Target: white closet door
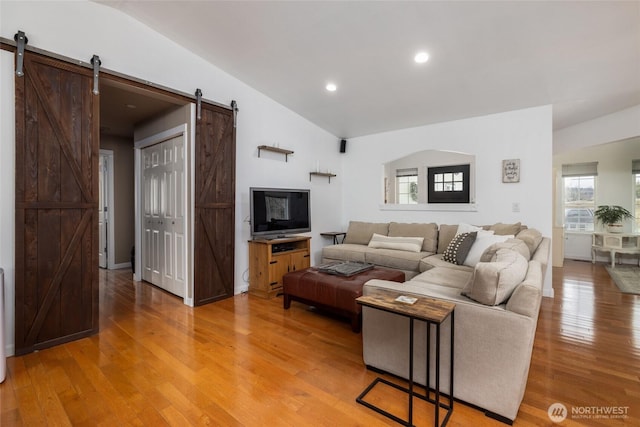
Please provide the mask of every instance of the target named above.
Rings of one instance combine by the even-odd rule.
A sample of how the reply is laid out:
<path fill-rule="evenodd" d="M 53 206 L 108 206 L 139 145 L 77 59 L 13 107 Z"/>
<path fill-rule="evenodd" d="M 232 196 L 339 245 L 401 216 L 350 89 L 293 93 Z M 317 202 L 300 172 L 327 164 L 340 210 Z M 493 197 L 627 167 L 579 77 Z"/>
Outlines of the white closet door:
<path fill-rule="evenodd" d="M 185 288 L 186 261 L 184 254 L 184 215 L 185 211 L 184 200 L 184 137 L 181 135 L 142 150 L 143 164 L 144 227 L 143 246 L 143 279 L 184 298 Z"/>
<path fill-rule="evenodd" d="M 162 282 L 161 268 L 164 261 L 163 246 L 160 241 L 161 233 L 161 178 L 163 178 L 160 161 L 162 151 L 160 143 L 142 150 L 143 161 L 144 217 L 143 244 L 143 268 L 142 275 L 144 280 L 160 286 Z"/>
<path fill-rule="evenodd" d="M 184 254 L 184 244 L 185 239 L 184 230 L 185 197 L 184 190 L 184 136 L 179 136 L 162 143 L 164 160 L 163 181 L 163 223 L 162 227 L 165 259 L 163 273 L 162 284 L 165 289 L 177 295 L 184 296 L 186 265 Z"/>

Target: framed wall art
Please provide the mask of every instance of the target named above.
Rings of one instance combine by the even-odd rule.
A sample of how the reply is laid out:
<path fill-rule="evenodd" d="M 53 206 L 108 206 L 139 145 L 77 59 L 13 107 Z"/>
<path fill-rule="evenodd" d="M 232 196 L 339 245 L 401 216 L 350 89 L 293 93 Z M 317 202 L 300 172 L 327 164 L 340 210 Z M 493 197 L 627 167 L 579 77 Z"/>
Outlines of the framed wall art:
<path fill-rule="evenodd" d="M 502 183 L 516 183 L 520 181 L 520 159 L 508 159 L 502 161 Z"/>

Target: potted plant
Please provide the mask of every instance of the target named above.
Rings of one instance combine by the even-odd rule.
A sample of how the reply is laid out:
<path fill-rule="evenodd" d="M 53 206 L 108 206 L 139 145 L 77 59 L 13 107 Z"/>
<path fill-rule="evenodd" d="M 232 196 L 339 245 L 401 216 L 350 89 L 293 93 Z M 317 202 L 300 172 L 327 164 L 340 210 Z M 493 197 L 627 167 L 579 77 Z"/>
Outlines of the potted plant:
<path fill-rule="evenodd" d="M 622 221 L 629 218 L 632 218 L 632 214 L 626 209 L 620 206 L 614 205 L 604 205 L 598 207 L 594 213 L 596 219 L 606 226 L 608 231 L 612 233 L 621 233 L 623 228 Z"/>

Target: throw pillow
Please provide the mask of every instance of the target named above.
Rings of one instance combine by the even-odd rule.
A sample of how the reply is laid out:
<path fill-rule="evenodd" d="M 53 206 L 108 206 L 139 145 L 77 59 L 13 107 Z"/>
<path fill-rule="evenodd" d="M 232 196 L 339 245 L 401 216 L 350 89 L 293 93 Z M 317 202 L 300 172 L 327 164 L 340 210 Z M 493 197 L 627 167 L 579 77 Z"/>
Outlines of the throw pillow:
<path fill-rule="evenodd" d="M 462 294 L 476 301 L 486 305 L 498 305 L 508 300 L 511 295 L 516 288 L 524 279 L 526 275 L 528 267 L 528 263 L 522 255 L 514 251 L 507 249 L 501 249 L 496 253 L 495 262 L 480 262 L 475 266 L 473 275 L 463 290 Z"/>
<path fill-rule="evenodd" d="M 457 234 L 459 234 L 471 232 L 475 232 L 483 230 L 483 228 L 481 227 L 475 226 L 468 224 L 464 223 L 460 223 L 458 226 L 456 235 Z"/>
<path fill-rule="evenodd" d="M 514 237 L 513 235 L 507 236 L 495 235 L 491 234 L 489 235 L 479 235 L 473 244 L 463 264 L 467 266 L 473 267 L 479 262 L 481 257 L 485 250 L 495 243 L 500 243 Z"/>
<path fill-rule="evenodd" d="M 476 240 L 477 232 L 467 232 L 458 234 L 452 239 L 447 248 L 443 253 L 442 260 L 457 265 L 462 265 L 474 242 Z"/>
<path fill-rule="evenodd" d="M 509 239 L 504 242 L 499 243 L 495 243 L 488 247 L 482 254 L 479 262 L 491 262 L 499 249 L 508 249 L 513 250 L 519 253 L 524 256 L 527 261 L 531 259 L 529 248 L 527 246 L 524 241 L 514 238 L 516 239 Z"/>
<path fill-rule="evenodd" d="M 374 248 L 391 249 L 412 252 L 421 252 L 424 239 L 423 237 L 390 237 L 374 233 L 367 247 Z"/>
<path fill-rule="evenodd" d="M 438 225 L 435 223 L 404 223 L 390 222 L 388 234 L 389 237 L 423 237 L 424 239 L 422 249 L 423 252 L 430 252 L 435 253 L 437 249 L 438 237 Z"/>

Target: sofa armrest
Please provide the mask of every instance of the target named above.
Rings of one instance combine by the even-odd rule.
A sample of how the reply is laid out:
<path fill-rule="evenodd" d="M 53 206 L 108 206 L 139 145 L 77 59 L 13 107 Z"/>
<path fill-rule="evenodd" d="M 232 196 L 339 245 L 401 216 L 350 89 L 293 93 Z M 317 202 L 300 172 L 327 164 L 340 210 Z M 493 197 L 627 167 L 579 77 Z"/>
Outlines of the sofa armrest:
<path fill-rule="evenodd" d="M 549 260 L 550 256 L 551 244 L 551 239 L 547 237 L 544 237 L 536 250 L 532 255 L 531 260 L 536 261 L 540 263 L 542 268 L 542 276 L 544 277 Z"/>
<path fill-rule="evenodd" d="M 506 310 L 514 312 L 537 320 L 542 295 L 543 275 L 543 266 L 537 261 L 530 261 L 528 267 L 527 273 L 523 282 L 517 286 L 506 305 Z"/>

